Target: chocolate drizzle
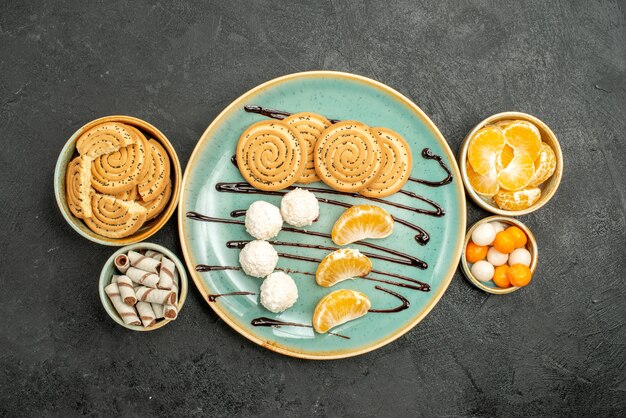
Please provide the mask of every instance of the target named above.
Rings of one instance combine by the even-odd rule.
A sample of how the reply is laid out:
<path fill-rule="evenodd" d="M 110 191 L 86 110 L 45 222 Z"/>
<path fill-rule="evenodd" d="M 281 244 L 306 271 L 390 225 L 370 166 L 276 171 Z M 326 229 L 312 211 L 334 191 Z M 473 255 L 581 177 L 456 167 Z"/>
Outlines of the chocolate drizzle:
<path fill-rule="evenodd" d="M 395 308 L 387 309 L 371 309 L 367 312 L 378 313 L 392 313 L 399 312 L 406 309 L 410 308 L 410 303 L 408 299 L 401 295 L 388 289 L 383 288 L 379 286 L 375 286 L 375 289 L 385 292 L 394 296 L 401 301 L 401 305 Z"/>
<path fill-rule="evenodd" d="M 251 325 L 259 327 L 266 327 L 279 328 L 284 326 L 299 327 L 309 328 L 313 328 L 312 325 L 291 322 L 287 322 L 269 318 L 265 317 L 260 317 L 252 320 Z M 350 339 L 350 337 L 340 334 L 332 332 L 327 333 L 335 336 L 346 339 Z"/>
<path fill-rule="evenodd" d="M 239 292 L 234 292 L 218 294 L 208 295 L 207 298 L 208 302 L 215 302 L 219 297 L 232 296 L 251 295 L 255 295 L 257 294 L 253 292 L 243 291 L 237 291 Z"/>
<path fill-rule="evenodd" d="M 252 105 L 245 105 L 244 110 L 249 113 L 256 113 L 271 118 L 282 120 L 292 115 L 291 113 L 284 111 L 274 109 L 264 108 L 260 106 Z M 336 119 L 328 119 L 330 123 L 334 124 L 340 121 Z"/>

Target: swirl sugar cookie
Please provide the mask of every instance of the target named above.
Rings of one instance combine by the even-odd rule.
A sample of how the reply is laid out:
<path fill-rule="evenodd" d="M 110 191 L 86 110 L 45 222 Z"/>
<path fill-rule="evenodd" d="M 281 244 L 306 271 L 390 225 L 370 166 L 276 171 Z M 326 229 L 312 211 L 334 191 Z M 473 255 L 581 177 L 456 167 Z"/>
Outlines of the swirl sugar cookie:
<path fill-rule="evenodd" d="M 376 137 L 365 124 L 355 121 L 343 121 L 332 125 L 323 132 L 316 145 L 314 156 L 316 171 L 321 180 L 334 189 L 345 192 L 357 192 L 370 185 L 378 177 L 380 165 L 380 149 Z"/>
<path fill-rule="evenodd" d="M 92 174 L 91 184 L 98 192 L 102 193 L 115 195 L 131 189 L 137 185 L 139 181 L 139 175 L 143 167 L 146 151 L 143 141 L 137 141 L 136 143 L 123 147 L 112 153 L 101 155 L 93 161 L 91 170 Z"/>
<path fill-rule="evenodd" d="M 261 190 L 272 191 L 284 189 L 294 183 L 300 178 L 305 167 L 307 148 L 307 143 L 297 131 L 285 122 L 268 120 L 255 123 L 246 129 L 239 139 L 236 152 L 237 164 L 244 179 L 254 187 Z"/>
<path fill-rule="evenodd" d="M 151 138 L 148 143 L 150 154 L 151 163 L 144 176 L 139 179 L 138 188 L 139 193 L 145 203 L 153 200 L 163 192 L 170 181 L 170 161 L 167 152 L 159 142 Z"/>
<path fill-rule="evenodd" d="M 147 209 L 135 202 L 129 202 L 117 199 L 112 196 L 93 193 L 91 197 L 91 203 L 92 217 L 83 220 L 91 230 L 101 235 L 111 238 L 122 238 L 133 234 L 142 226 L 146 219 L 147 213 Z"/>
<path fill-rule="evenodd" d="M 166 186 L 162 193 L 158 195 L 155 199 L 145 202 L 138 196 L 136 202 L 142 206 L 147 209 L 146 221 L 152 219 L 158 215 L 163 209 L 168 202 L 171 195 L 172 186 L 170 181 L 168 181 Z"/>
<path fill-rule="evenodd" d="M 370 128 L 376 134 L 381 151 L 381 164 L 379 176 L 367 187 L 359 192 L 363 196 L 380 198 L 389 196 L 395 193 L 401 189 L 407 181 L 410 175 L 412 167 L 412 157 L 409 145 L 400 134 L 386 128 Z"/>
<path fill-rule="evenodd" d="M 107 122 L 94 126 L 79 137 L 76 143 L 76 147 L 79 154 L 94 159 L 102 155 L 112 153 L 135 142 L 133 133 L 129 128 L 129 126 L 119 122 Z"/>
<path fill-rule="evenodd" d="M 328 128 L 331 124 L 325 116 L 310 112 L 302 112 L 287 117 L 284 121 L 298 131 L 302 137 L 307 143 L 307 155 L 305 163 L 305 167 L 301 175 L 296 181 L 296 183 L 308 184 L 320 180 L 315 170 L 314 155 L 315 146 L 323 131 Z"/>
<path fill-rule="evenodd" d="M 88 218 L 92 216 L 90 201 L 90 196 L 92 192 L 91 185 L 91 158 L 84 156 L 78 156 L 69 163 L 66 173 L 66 198 L 69 209 L 77 218 Z"/>

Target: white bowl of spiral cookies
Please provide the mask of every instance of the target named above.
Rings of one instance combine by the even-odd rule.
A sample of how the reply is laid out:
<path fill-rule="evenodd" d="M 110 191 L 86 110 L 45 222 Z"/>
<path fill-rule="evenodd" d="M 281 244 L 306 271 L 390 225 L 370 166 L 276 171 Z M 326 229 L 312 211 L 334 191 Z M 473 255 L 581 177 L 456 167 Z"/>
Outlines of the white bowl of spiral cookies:
<path fill-rule="evenodd" d="M 162 132 L 152 125 L 136 117 L 115 115 L 97 119 L 86 124 L 73 134 L 63 148 L 57 162 L 54 182 L 57 205 L 70 226 L 85 238 L 102 245 L 121 246 L 142 241 L 157 232 L 169 220 L 177 205 L 180 191 L 181 175 L 180 163 L 172 145 Z"/>

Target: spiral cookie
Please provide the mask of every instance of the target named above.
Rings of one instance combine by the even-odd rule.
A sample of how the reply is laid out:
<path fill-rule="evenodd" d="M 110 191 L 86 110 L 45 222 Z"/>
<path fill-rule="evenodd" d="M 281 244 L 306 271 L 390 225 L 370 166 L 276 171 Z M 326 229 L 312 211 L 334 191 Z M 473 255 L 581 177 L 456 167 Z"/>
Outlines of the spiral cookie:
<path fill-rule="evenodd" d="M 137 187 L 132 187 L 132 188 L 123 192 L 113 195 L 112 196 L 120 200 L 129 201 L 135 201 L 140 198 Z"/>
<path fill-rule="evenodd" d="M 142 206 L 147 209 L 146 221 L 152 219 L 158 215 L 163 209 L 168 202 L 171 195 L 171 190 L 172 186 L 170 181 L 168 181 L 166 186 L 162 193 L 158 195 L 155 199 L 145 202 L 138 196 L 136 202 Z"/>
<path fill-rule="evenodd" d="M 112 196 L 93 193 L 91 199 L 92 217 L 83 219 L 91 230 L 101 235 L 111 238 L 121 238 L 131 235 L 137 231 L 146 220 L 147 210 L 136 202 L 129 202 L 117 199 Z"/>
<path fill-rule="evenodd" d="M 291 185 L 300 178 L 305 167 L 307 148 L 307 143 L 297 131 L 285 122 L 279 121 L 261 121 L 250 126 L 241 136 L 237 145 L 236 155 L 238 167 L 245 180 L 257 189 L 269 191 L 281 190 Z"/>
<path fill-rule="evenodd" d="M 170 161 L 167 152 L 158 141 L 151 139 L 148 141 L 151 163 L 144 176 L 139 179 L 138 190 L 144 202 L 148 202 L 153 200 L 163 192 L 170 181 Z"/>
<path fill-rule="evenodd" d="M 379 176 L 367 187 L 359 192 L 362 195 L 369 197 L 375 197 L 382 198 L 393 194 L 400 190 L 409 178 L 412 167 L 412 158 L 410 147 L 401 135 L 387 128 L 371 128 L 372 132 L 376 134 L 381 151 L 381 164 Z"/>
<path fill-rule="evenodd" d="M 91 158 L 83 156 L 78 156 L 69 163 L 66 173 L 66 199 L 69 208 L 74 215 L 79 218 L 87 218 L 92 216 L 90 201 L 90 195 L 92 191 L 91 186 Z"/>
<path fill-rule="evenodd" d="M 298 131 L 302 137 L 307 143 L 307 153 L 305 167 L 301 175 L 296 181 L 298 183 L 308 184 L 319 180 L 315 170 L 314 155 L 315 146 L 323 131 L 329 127 L 331 123 L 324 116 L 310 112 L 303 112 L 292 115 L 284 120 L 284 121 Z"/>
<path fill-rule="evenodd" d="M 99 192 L 112 195 L 124 192 L 136 186 L 139 181 L 139 175 L 143 167 L 146 151 L 144 144 L 141 140 L 128 146 L 120 148 L 118 151 L 108 154 L 102 155 L 94 160 L 92 164 L 92 178 L 91 183 L 94 188 Z"/>
<path fill-rule="evenodd" d="M 135 143 L 139 142 L 143 143 L 143 146 L 145 151 L 144 156 L 144 160 L 141 169 L 139 173 L 139 178 L 143 178 L 146 174 L 149 169 L 152 162 L 152 153 L 148 151 L 150 150 L 148 142 L 149 142 L 145 135 L 141 131 L 135 127 L 128 124 L 127 126 L 133 134 L 134 141 Z"/>
<path fill-rule="evenodd" d="M 316 170 L 318 175 L 322 181 L 334 189 L 345 192 L 354 192 L 359 191 L 370 185 L 378 177 L 380 165 L 380 149 L 377 139 L 368 126 L 356 121 L 344 121 L 332 125 L 323 132 L 316 145 L 314 157 Z"/>
<path fill-rule="evenodd" d="M 79 154 L 87 156 L 94 159 L 102 155 L 112 153 L 135 142 L 134 138 L 134 134 L 130 131 L 129 126 L 119 122 L 107 122 L 95 126 L 87 131 L 77 140 L 76 147 Z"/>

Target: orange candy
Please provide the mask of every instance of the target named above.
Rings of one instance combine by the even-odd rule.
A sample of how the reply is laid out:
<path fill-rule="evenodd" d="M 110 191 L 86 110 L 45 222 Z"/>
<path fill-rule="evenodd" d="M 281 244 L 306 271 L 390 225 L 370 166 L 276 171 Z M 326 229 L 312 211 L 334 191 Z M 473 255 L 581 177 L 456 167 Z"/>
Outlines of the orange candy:
<path fill-rule="evenodd" d="M 522 264 L 515 264 L 509 267 L 507 274 L 508 279 L 513 286 L 522 287 L 527 285 L 531 282 L 532 274 L 530 268 Z"/>
<path fill-rule="evenodd" d="M 488 246 L 480 246 L 471 241 L 467 244 L 466 253 L 466 258 L 469 263 L 474 263 L 481 260 L 485 259 L 488 251 Z"/>
<path fill-rule="evenodd" d="M 514 239 L 515 244 L 515 248 L 521 248 L 525 246 L 527 242 L 527 237 L 523 230 L 516 226 L 510 226 L 503 232 L 506 232 L 510 234 Z"/>
<path fill-rule="evenodd" d="M 503 288 L 507 288 L 511 287 L 511 283 L 508 277 L 509 266 L 505 264 L 506 265 L 496 266 L 494 273 L 493 281 L 498 287 Z"/>
<path fill-rule="evenodd" d="M 508 254 L 513 251 L 516 247 L 515 246 L 515 237 L 510 232 L 509 234 L 508 229 L 497 233 L 493 245 L 499 252 L 504 254 Z"/>

